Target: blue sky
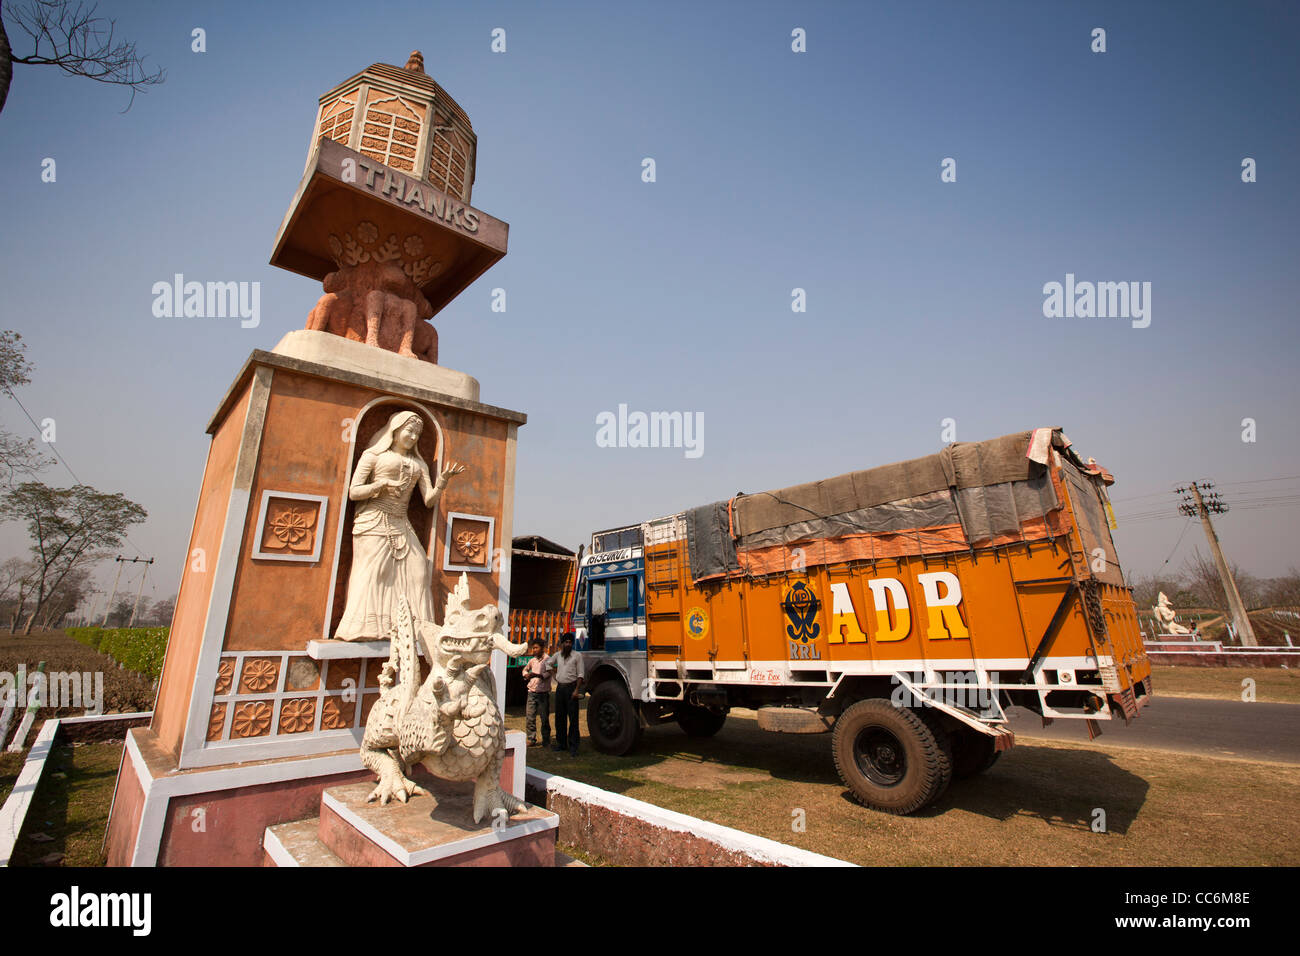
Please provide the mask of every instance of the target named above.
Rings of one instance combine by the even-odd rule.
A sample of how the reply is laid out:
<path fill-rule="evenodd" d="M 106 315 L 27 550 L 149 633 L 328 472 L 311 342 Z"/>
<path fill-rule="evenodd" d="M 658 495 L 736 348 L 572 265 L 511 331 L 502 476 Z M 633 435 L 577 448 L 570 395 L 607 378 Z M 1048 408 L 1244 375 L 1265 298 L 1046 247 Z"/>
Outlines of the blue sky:
<path fill-rule="evenodd" d="M 374 61 L 400 64 L 418 47 L 429 71 L 468 111 L 480 141 L 474 205 L 511 224 L 509 255 L 436 317 L 443 363 L 480 379 L 484 401 L 528 412 L 518 452 L 516 532 L 542 534 L 576 548 L 593 529 L 937 451 L 945 417 L 964 441 L 1054 424 L 1116 474 L 1119 558 L 1133 572 L 1155 570 L 1177 541 L 1185 519 L 1122 520 L 1176 504 L 1173 484 L 1210 477 L 1237 508 L 1218 523 L 1228 557 L 1266 576 L 1299 564 L 1296 508 L 1246 508 L 1252 495 L 1300 490 L 1295 265 L 1300 259 L 1300 59 L 1300 13 L 1289 3 L 391 3 L 370 11 L 353 4 L 151 3 L 105 0 L 100 9 L 168 76 L 123 114 L 127 92 L 20 64 L 0 124 L 2 326 L 22 332 L 38 372 L 18 396 L 37 419 L 55 418 L 59 450 L 85 482 L 138 500 L 152 516 L 130 539 L 157 560 L 156 598 L 176 589 L 207 449 L 204 425 L 248 353 L 303 325 L 320 285 L 267 265 L 275 233 L 304 168 L 319 94 Z M 179 271 L 189 279 L 261 282 L 261 326 L 246 330 L 234 319 L 155 319 L 150 287 Z M 1044 318 L 1042 286 L 1070 273 L 1081 280 L 1151 282 L 1152 324 L 1140 330 L 1123 319 Z M 704 453 L 596 446 L 596 415 L 619 407 L 704 413 Z M 26 550 L 21 526 L 0 527 L 0 558 Z M 5 397 L 0 425 L 26 436 L 32 428 Z M 1203 536 L 1193 528 L 1170 564 L 1178 568 Z M 1242 157 L 1257 160 L 1258 182 L 1241 182 Z M 939 181 L 943 158 L 957 159 L 957 182 Z M 493 287 L 507 289 L 507 312 L 490 311 Z M 1090 52 L 1092 28 L 1106 29 L 1107 52 Z M 793 28 L 807 30 L 807 53 L 790 51 Z M 57 183 L 41 183 L 43 158 L 56 159 Z M 806 289 L 807 313 L 791 312 L 793 288 Z M 642 158 L 655 158 L 657 182 L 641 182 Z M 206 30 L 207 52 L 190 52 L 193 28 Z M 1257 441 L 1242 442 L 1242 418 L 1257 420 Z M 495 27 L 506 30 L 507 52 L 490 52 Z M 44 480 L 71 483 L 58 466 Z"/>

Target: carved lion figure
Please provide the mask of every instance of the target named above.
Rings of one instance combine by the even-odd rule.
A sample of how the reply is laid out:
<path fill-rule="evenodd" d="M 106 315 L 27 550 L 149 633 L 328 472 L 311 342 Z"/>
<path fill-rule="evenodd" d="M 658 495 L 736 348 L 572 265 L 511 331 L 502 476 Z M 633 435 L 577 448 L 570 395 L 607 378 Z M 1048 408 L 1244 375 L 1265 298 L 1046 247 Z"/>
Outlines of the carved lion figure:
<path fill-rule="evenodd" d="M 433 308 L 397 261 L 377 262 L 372 260 L 354 265 L 345 265 L 327 275 L 323 281 L 324 292 L 307 319 L 306 329 L 316 331 L 325 331 L 414 358 L 436 364 L 438 357 L 438 331 L 427 321 L 433 316 Z"/>

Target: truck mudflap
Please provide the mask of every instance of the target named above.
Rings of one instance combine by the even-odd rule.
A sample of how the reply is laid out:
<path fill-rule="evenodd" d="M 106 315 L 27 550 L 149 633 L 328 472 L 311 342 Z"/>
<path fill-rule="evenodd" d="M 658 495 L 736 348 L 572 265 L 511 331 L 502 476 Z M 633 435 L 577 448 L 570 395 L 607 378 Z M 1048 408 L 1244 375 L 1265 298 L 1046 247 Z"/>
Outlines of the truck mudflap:
<path fill-rule="evenodd" d="M 929 691 L 955 689 L 971 690 L 970 685 L 938 684 L 923 684 L 913 680 L 904 672 L 893 675 L 899 684 L 923 707 L 928 707 L 941 711 L 974 730 L 992 738 L 995 752 L 1010 750 L 1015 744 L 1015 733 L 1008 728 L 988 721 L 966 709 L 933 696 Z M 1005 721 L 1006 717 L 995 697 L 992 704 L 997 716 L 991 719 Z"/>

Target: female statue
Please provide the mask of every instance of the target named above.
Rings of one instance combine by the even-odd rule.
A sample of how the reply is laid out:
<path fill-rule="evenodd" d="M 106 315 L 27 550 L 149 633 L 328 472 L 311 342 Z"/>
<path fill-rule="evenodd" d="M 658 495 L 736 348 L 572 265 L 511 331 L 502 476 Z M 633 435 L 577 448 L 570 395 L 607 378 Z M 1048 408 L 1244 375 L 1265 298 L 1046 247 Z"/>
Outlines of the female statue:
<path fill-rule="evenodd" d="M 373 437 L 360 458 L 349 488 L 349 498 L 357 503 L 354 514 L 352 559 L 343 613 L 335 637 L 344 640 L 387 639 L 395 620 L 398 595 L 404 595 L 415 619 L 433 623 L 436 614 L 431 590 L 433 565 L 406 516 L 412 490 L 418 485 L 426 506 L 433 510 L 449 479 L 465 471 L 463 466 L 453 463 L 443 469 L 435 485 L 431 480 L 429 468 L 419 453 L 417 445 L 424 425 L 420 414 L 410 410 L 397 411 Z"/>

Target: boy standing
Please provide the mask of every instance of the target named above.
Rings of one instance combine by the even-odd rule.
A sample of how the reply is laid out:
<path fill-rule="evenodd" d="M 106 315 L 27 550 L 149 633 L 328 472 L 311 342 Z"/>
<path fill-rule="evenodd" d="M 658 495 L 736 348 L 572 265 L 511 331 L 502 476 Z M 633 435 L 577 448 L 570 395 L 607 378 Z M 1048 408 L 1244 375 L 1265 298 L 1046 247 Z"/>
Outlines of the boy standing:
<path fill-rule="evenodd" d="M 544 655 L 544 643 L 539 639 L 534 639 L 529 646 L 534 657 L 523 667 L 523 675 L 527 686 L 526 721 L 526 733 L 529 746 L 538 745 L 536 730 L 536 718 L 540 713 L 542 728 L 541 742 L 543 746 L 549 746 L 551 734 L 549 711 L 549 697 L 553 682 L 553 672 Z"/>

